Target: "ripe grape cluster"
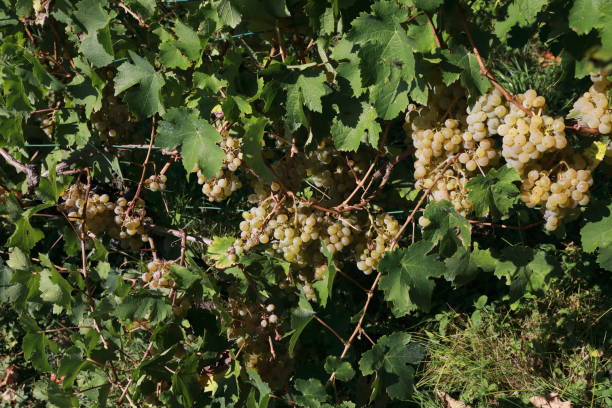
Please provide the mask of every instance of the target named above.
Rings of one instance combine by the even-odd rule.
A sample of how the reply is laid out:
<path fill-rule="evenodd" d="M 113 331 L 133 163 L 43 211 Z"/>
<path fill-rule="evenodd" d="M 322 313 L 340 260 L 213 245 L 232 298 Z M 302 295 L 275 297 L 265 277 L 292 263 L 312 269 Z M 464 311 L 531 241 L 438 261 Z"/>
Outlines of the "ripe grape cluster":
<path fill-rule="evenodd" d="M 242 355 L 247 367 L 254 368 L 262 364 L 271 363 L 266 357 L 270 357 L 269 346 L 271 339 L 275 339 L 278 333 L 277 329 L 283 322 L 278 312 L 275 304 L 266 302 L 247 302 L 232 298 L 228 301 L 227 308 L 228 314 L 231 319 L 228 323 L 227 337 L 234 340 Z M 282 347 L 280 344 L 276 347 Z"/>
<path fill-rule="evenodd" d="M 498 90 L 494 89 L 476 100 L 473 105 L 466 108 L 465 113 L 449 110 L 443 111 L 438 108 L 441 92 L 436 92 L 431 102 L 432 108 L 410 108 L 406 118 L 405 128 L 411 137 L 415 151 L 414 175 L 418 189 L 431 189 L 431 198 L 436 201 L 449 200 L 462 215 L 469 215 L 472 205 L 468 197 L 467 182 L 478 172 L 485 173 L 489 167 L 497 165 L 501 156 L 508 166 L 517 169 L 522 179 L 520 199 L 530 207 L 542 206 L 547 230 L 554 230 L 573 207 L 585 205 L 589 202 L 589 188 L 592 183 L 590 171 L 584 158 L 569 147 L 563 118 L 546 115 L 546 99 L 532 89 L 515 96 L 516 101 L 534 114 L 529 114 L 514 104 L 507 101 Z M 590 90 L 579 99 L 573 107 L 584 125 L 597 128 L 603 133 L 608 131 L 612 115 L 607 107 L 609 102 L 606 94 L 611 84 L 602 76 L 597 76 Z M 454 155 L 458 160 L 441 174 L 441 164 Z M 422 219 L 418 222 L 423 226 L 428 220 Z"/>
<path fill-rule="evenodd" d="M 496 130 L 503 139 L 502 155 L 509 166 L 517 169 L 522 174 L 528 163 L 541 159 L 544 153 L 564 149 L 568 143 L 565 133 L 565 124 L 563 118 L 559 117 L 555 118 L 541 113 L 546 107 L 545 97 L 540 96 L 533 90 L 529 90 L 524 93 L 516 96 L 516 100 L 526 108 L 536 110 L 533 116 L 528 115 L 514 104 L 510 104 L 509 113 L 504 116 L 502 124 Z"/>
<path fill-rule="evenodd" d="M 591 75 L 593 84 L 588 91 L 581 96 L 573 105 L 574 111 L 572 116 L 580 117 L 579 124 L 597 129 L 602 134 L 608 134 L 612 133 L 612 111 L 608 94 L 612 84 L 604 74 Z"/>
<path fill-rule="evenodd" d="M 107 87 L 103 92 L 102 105 L 100 109 L 92 113 L 91 118 L 93 126 L 98 132 L 100 139 L 111 143 L 117 143 L 138 142 L 136 132 L 134 131 L 135 123 L 130 114 L 128 106 L 122 103 L 114 96 L 112 87 Z"/>
<path fill-rule="evenodd" d="M 141 279 L 148 287 L 152 289 L 169 288 L 174 286 L 174 283 L 171 277 L 171 267 L 174 263 L 174 262 L 155 259 L 147 264 L 147 271 L 142 274 Z"/>
<path fill-rule="evenodd" d="M 375 218 L 370 228 L 365 234 L 365 240 L 361 243 L 361 247 L 365 247 L 359 256 L 359 260 L 357 263 L 357 268 L 367 275 L 371 274 L 377 267 L 379 261 L 385 252 L 390 249 L 393 239 L 399 231 L 400 226 L 397 220 L 388 214 L 378 214 Z"/>
<path fill-rule="evenodd" d="M 553 166 L 547 166 L 549 170 L 543 170 L 540 166 L 529 171 L 526 178 L 522 181 L 520 199 L 529 207 L 542 206 L 544 210 L 545 228 L 550 231 L 556 230 L 561 219 L 572 209 L 579 205 L 584 206 L 590 202 L 589 190 L 593 182 L 590 169 L 585 168 L 585 161 L 578 155 L 574 155 L 573 159 L 564 160 Z"/>
<path fill-rule="evenodd" d="M 154 174 L 144 180 L 144 185 L 150 190 L 154 192 L 158 191 L 162 191 L 166 189 L 167 176 L 164 174 L 156 175 Z"/>
<path fill-rule="evenodd" d="M 139 198 L 134 204 L 133 208 L 129 209 L 129 202 L 124 197 L 120 197 L 116 202 L 111 201 L 108 194 L 99 194 L 89 191 L 81 182 L 72 185 L 62 193 L 62 201 L 59 205 L 59 209 L 66 214 L 69 220 L 75 223 L 79 229 L 84 225 L 86 234 L 96 236 L 106 233 L 112 237 L 119 240 L 124 248 L 139 249 L 143 242 L 147 242 L 149 238 L 144 229 L 144 225 L 148 220 L 143 200 Z"/>
<path fill-rule="evenodd" d="M 86 230 L 96 235 L 100 234 L 105 231 L 112 222 L 115 205 L 110 199 L 108 194 L 101 195 L 90 192 L 87 195 L 87 189 L 85 185 L 78 183 L 72 185 L 62 193 L 61 198 L 64 200 L 59 204 L 59 209 L 66 214 L 69 220 L 73 222 L 80 229 L 84 221 Z"/>
<path fill-rule="evenodd" d="M 220 147 L 225 151 L 225 157 L 222 167 L 212 179 L 205 176 L 199 169 L 197 170 L 198 184 L 202 184 L 202 191 L 208 198 L 212 202 L 220 202 L 226 199 L 235 191 L 242 187 L 242 183 L 235 173 L 242 164 L 243 154 L 240 150 L 240 140 L 227 135 L 220 143 Z"/>
<path fill-rule="evenodd" d="M 468 108 L 465 95 L 455 89 L 452 93 L 456 99 L 454 104 L 449 108 L 436 120 L 434 113 L 441 113 L 440 108 L 415 110 L 407 115 L 405 127 L 410 134 L 415 151 L 414 176 L 416 180 L 416 187 L 420 189 L 431 189 L 431 196 L 435 201 L 450 200 L 457 211 L 465 215 L 470 212 L 472 205 L 468 198 L 467 183 L 474 172 L 483 171 L 489 166 L 497 164 L 499 156 L 493 140 L 489 137 L 491 132 L 499 123 L 499 115 L 504 113 L 500 107 L 501 95 L 495 92 L 482 96 L 473 107 Z M 445 106 L 449 104 L 442 94 L 434 94 L 433 106 Z M 440 175 L 442 163 L 456 155 L 458 159 Z M 441 97 L 444 103 L 437 102 L 436 97 Z M 448 118 L 451 114 L 455 118 Z"/>

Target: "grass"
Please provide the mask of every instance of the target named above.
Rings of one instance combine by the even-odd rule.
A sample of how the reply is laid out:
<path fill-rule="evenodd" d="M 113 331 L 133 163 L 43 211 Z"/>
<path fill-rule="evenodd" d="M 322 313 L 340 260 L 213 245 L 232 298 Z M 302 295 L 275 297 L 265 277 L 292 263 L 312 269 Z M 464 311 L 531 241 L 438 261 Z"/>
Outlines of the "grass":
<path fill-rule="evenodd" d="M 531 42 L 521 49 L 503 50 L 500 55 L 495 54 L 490 58 L 495 76 L 503 87 L 513 94 L 522 93 L 529 89 L 535 89 L 539 95 L 545 96 L 550 112 L 556 115 L 564 115 L 568 113 L 574 102 L 590 85 L 588 78 L 580 79 L 573 78 L 573 66 L 561 58 L 555 60 L 543 44 Z M 561 82 L 565 86 L 558 86 Z"/>
<path fill-rule="evenodd" d="M 603 407 L 612 405 L 612 377 L 612 358 L 609 354 L 610 303 L 601 289 L 579 290 L 574 287 L 552 289 L 545 298 L 527 297 L 513 307 L 488 305 L 470 316 L 451 312 L 439 316 L 441 321 L 449 321 L 446 327 L 435 324 L 425 330 L 421 339 L 428 351 L 428 357 L 421 370 L 414 400 L 422 407 L 443 407 L 435 393 L 440 390 L 473 407 L 528 407 L 530 397 L 555 392 L 565 401 L 572 401 L 576 407 Z"/>

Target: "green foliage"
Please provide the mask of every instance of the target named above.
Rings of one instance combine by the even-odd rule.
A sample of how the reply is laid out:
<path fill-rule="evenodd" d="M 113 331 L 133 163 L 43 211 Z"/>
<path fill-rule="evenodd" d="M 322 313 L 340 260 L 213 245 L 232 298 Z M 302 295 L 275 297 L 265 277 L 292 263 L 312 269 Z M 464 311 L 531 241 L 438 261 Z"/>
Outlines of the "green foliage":
<path fill-rule="evenodd" d="M 470 199 L 474 204 L 475 211 L 478 216 L 483 217 L 491 214 L 495 217 L 503 217 L 507 215 L 509 210 L 517 201 L 519 191 L 517 186 L 514 183 L 520 179 L 515 169 L 508 167 L 504 167 L 499 170 L 493 169 L 484 176 L 477 176 L 468 182 L 467 186 L 470 191 L 469 195 Z"/>
<path fill-rule="evenodd" d="M 418 308 L 428 311 L 431 309 L 431 299 L 435 283 L 431 278 L 441 277 L 444 273 L 444 265 L 433 256 L 428 254 L 434 245 L 430 242 L 423 240 L 411 245 L 407 248 L 386 253 L 378 266 L 383 275 L 380 281 L 380 286 L 385 294 L 385 300 L 392 303 L 392 311 L 396 317 L 401 317 Z"/>
<path fill-rule="evenodd" d="M 397 332 L 386 336 L 382 336 L 371 349 L 363 354 L 359 362 L 359 366 L 362 374 L 367 375 L 376 374 L 378 378 L 384 385 L 387 393 L 391 399 L 406 400 L 411 395 L 414 384 L 414 365 L 419 364 L 424 357 L 424 351 L 421 345 L 411 342 L 410 334 Z"/>
<path fill-rule="evenodd" d="M 3 382 L 2 403 L 20 407 L 276 407 L 295 406 L 313 408 L 417 405 L 434 390 L 433 377 L 467 399 L 489 401 L 502 389 L 520 389 L 497 373 L 518 374 L 510 359 L 519 354 L 518 368 L 525 369 L 518 332 L 511 338 L 496 335 L 507 328 L 501 316 L 491 317 L 495 307 L 528 315 L 530 300 L 538 304 L 537 316 L 544 319 L 543 303 L 561 284 L 593 292 L 584 316 L 574 316 L 580 308 L 569 304 L 538 329 L 538 339 L 528 339 L 531 352 L 558 334 L 606 324 L 606 307 L 599 307 L 612 266 L 610 164 L 602 157 L 609 140 L 592 129 L 585 135 L 566 128 L 570 147 L 545 154 L 548 161 L 562 166 L 569 151 L 589 157 L 588 145 L 599 146 L 600 157 L 583 165 L 592 171 L 591 204 L 563 209 L 566 223 L 553 233 L 545 232 L 539 222 L 546 208 L 526 208 L 519 199 L 519 183 L 526 177 L 497 157 L 470 172 L 444 147 L 447 180 L 436 180 L 474 204 L 472 211 L 428 192 L 422 201 L 414 201 L 425 189 L 413 175 L 415 137 L 405 115 L 439 109 L 433 128 L 448 119 L 458 119 L 464 132 L 466 107 L 492 87 L 482 62 L 511 93 L 546 89 L 550 116 L 564 115 L 588 86 L 587 74 L 606 68 L 612 54 L 612 8 L 608 1 L 537 1 L 349 0 L 77 1 L 0 0 L 0 243 L 0 380 L 16 366 L 18 382 Z M 561 390 L 582 407 L 610 400 L 600 350 L 610 345 L 572 335 L 576 343 L 564 350 L 573 366 L 555 371 L 550 390 L 538 383 L 537 391 Z M 449 379 L 462 369 L 479 379 L 464 389 Z M 505 355 L 491 367 L 485 355 L 490 349 Z M 541 59 L 550 54 L 562 60 L 549 69 Z M 500 151 L 501 137 L 490 135 L 491 148 Z M 456 335 L 454 344 L 431 333 Z M 452 319 L 471 316 L 460 329 Z M 580 360 L 577 350 L 587 350 L 590 357 Z M 571 371 L 573 381 L 556 379 Z M 542 367 L 557 367 L 538 356 Z M 431 167 L 430 182 L 441 169 Z M 443 91 L 457 92 L 446 101 Z M 576 380 L 577 371 L 591 373 Z"/>

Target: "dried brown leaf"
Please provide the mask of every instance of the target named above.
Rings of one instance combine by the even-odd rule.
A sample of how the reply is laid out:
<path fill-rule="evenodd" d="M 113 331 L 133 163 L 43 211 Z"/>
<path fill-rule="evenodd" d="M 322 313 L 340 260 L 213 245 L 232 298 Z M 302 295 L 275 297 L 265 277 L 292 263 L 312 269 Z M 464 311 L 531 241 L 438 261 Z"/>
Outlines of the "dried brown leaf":
<path fill-rule="evenodd" d="M 466 404 L 451 397 L 446 393 L 444 392 L 437 392 L 438 395 L 441 399 L 443 403 L 445 408 L 472 408 L 471 406 Z"/>
<path fill-rule="evenodd" d="M 535 396 L 530 399 L 531 404 L 538 408 L 571 408 L 573 404 L 569 401 L 561 401 L 558 397 L 558 393 L 551 393 L 546 396 Z"/>

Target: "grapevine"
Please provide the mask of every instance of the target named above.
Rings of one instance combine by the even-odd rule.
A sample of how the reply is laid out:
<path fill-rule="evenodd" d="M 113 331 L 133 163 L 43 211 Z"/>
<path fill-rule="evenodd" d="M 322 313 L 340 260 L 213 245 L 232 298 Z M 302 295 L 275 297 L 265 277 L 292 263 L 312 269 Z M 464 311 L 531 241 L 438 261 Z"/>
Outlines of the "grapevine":
<path fill-rule="evenodd" d="M 478 390 L 451 388 L 464 379 L 442 374 L 459 355 L 436 351 L 458 332 L 457 317 L 467 315 L 466 334 L 491 329 L 494 314 L 542 316 L 535 304 L 576 288 L 592 297 L 606 290 L 611 263 L 610 166 L 612 123 L 612 46 L 606 21 L 612 21 L 612 9 L 601 2 L 500 2 L 433 0 L 318 1 L 232 0 L 156 2 L 142 0 L 0 1 L 0 220 L 3 248 L 0 252 L 0 309 L 2 317 L 0 365 L 0 405 L 156 407 L 286 407 L 437 406 L 460 396 L 473 406 L 490 406 L 509 399 L 528 401 L 549 385 L 577 406 L 606 406 L 609 360 L 603 351 L 609 340 L 590 328 L 572 336 L 572 347 L 558 331 L 584 303 L 572 301 L 560 322 L 543 321 L 528 337 L 492 336 L 487 340 L 518 344 L 517 357 L 531 349 L 539 358 L 517 358 L 517 366 L 530 362 L 521 379 L 539 389 L 535 394 L 494 366 Z M 581 357 L 559 370 L 549 359 L 575 355 Z M 592 327 L 605 323 L 607 307 L 598 312 Z"/>

